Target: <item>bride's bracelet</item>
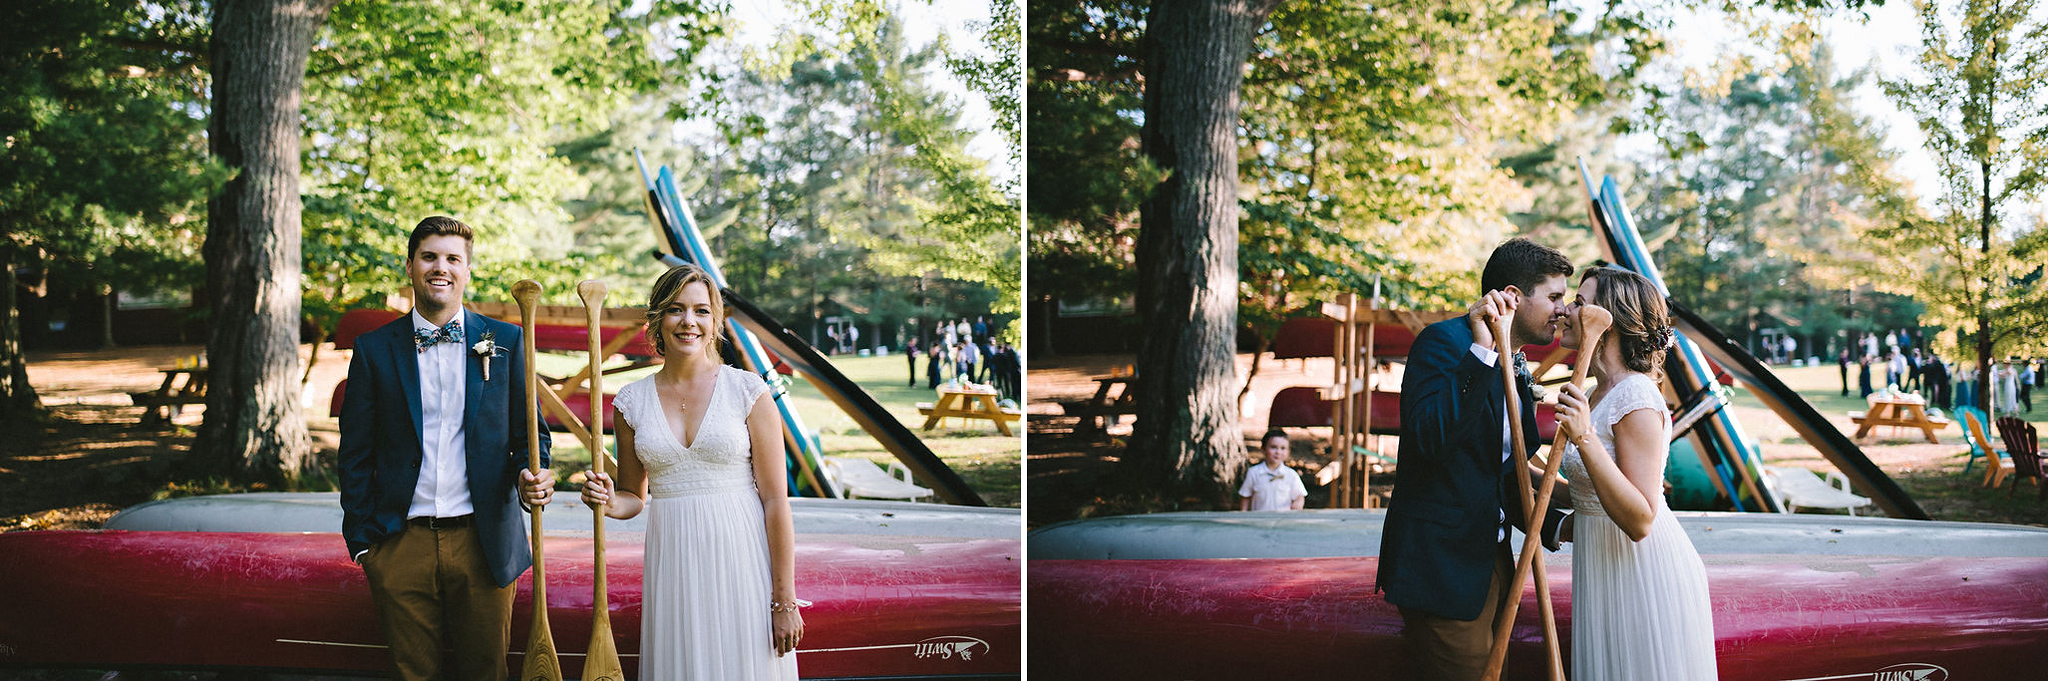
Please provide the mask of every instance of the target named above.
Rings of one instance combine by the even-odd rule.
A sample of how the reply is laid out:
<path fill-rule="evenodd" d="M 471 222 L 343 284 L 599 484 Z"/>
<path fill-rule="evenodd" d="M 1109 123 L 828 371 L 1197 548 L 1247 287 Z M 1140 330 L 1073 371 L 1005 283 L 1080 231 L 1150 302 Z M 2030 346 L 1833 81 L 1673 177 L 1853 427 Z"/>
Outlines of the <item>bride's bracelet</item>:
<path fill-rule="evenodd" d="M 771 613 L 792 612 L 797 612 L 800 608 L 812 606 L 812 602 L 801 599 L 793 599 L 789 601 L 771 601 L 770 607 Z"/>

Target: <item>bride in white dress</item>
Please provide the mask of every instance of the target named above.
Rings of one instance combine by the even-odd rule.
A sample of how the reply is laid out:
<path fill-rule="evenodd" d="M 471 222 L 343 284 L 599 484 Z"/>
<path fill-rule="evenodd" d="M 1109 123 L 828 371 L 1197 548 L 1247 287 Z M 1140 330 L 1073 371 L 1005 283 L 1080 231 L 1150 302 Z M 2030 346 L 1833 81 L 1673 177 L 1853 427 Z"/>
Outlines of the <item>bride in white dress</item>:
<path fill-rule="evenodd" d="M 1573 306 L 1595 304 L 1613 313 L 1614 323 L 1600 340 L 1590 373 L 1599 381 L 1590 399 L 1576 387 L 1565 386 L 1559 399 L 1558 428 L 1568 439 L 1561 464 L 1575 511 L 1564 534 L 1574 544 L 1572 566 L 1571 678 L 1575 681 L 1710 680 L 1717 678 L 1711 606 L 1703 564 L 1687 534 L 1671 513 L 1663 493 L 1664 470 L 1669 453 L 1669 413 L 1659 386 L 1662 358 L 1673 339 L 1664 301 L 1650 282 L 1633 272 L 1600 266 L 1586 272 Z M 1584 347 L 1577 329 L 1567 323 L 1561 343 L 1568 348 Z"/>
<path fill-rule="evenodd" d="M 788 500 L 781 424 L 766 385 L 759 376 L 718 363 L 717 337 L 724 320 L 722 303 L 704 270 L 683 264 L 658 278 L 648 309 L 648 330 L 665 362 L 658 373 L 623 387 L 615 397 L 619 492 L 610 476 L 593 473 L 582 494 L 584 502 L 614 518 L 632 518 L 647 509 L 638 679 L 652 680 L 753 681 L 798 679 L 795 651 L 804 631 L 798 608 L 809 604 L 794 597 L 794 528 Z"/>

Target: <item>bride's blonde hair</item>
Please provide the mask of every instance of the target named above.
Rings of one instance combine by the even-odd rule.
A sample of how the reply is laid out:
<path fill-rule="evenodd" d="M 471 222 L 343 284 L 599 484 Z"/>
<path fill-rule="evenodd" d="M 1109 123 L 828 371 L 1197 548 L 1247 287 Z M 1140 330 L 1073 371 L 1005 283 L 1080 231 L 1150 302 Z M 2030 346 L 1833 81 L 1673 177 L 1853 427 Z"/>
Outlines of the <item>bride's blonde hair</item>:
<path fill-rule="evenodd" d="M 1672 345 L 1674 337 L 1666 301 L 1649 279 L 1631 271 L 1605 266 L 1588 269 L 1581 280 L 1595 282 L 1594 298 L 1586 302 L 1602 307 L 1612 313 L 1613 321 L 1603 342 L 1616 342 L 1624 365 L 1629 370 L 1647 374 L 1661 383 L 1663 377 L 1662 367 L 1667 349 Z"/>

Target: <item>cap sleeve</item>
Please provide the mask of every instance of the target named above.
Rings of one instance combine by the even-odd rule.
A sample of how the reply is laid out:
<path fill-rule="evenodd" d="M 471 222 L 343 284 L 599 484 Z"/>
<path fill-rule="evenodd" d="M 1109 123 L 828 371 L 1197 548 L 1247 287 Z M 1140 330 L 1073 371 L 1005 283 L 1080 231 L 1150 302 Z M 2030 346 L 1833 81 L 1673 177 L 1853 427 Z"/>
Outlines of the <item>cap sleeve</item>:
<path fill-rule="evenodd" d="M 1651 409 L 1668 418 L 1668 410 L 1656 382 L 1645 375 L 1637 375 L 1627 378 L 1623 384 L 1618 386 L 1607 399 L 1613 402 L 1613 407 L 1608 412 L 1607 424 L 1610 428 L 1629 414 L 1639 410 Z"/>
<path fill-rule="evenodd" d="M 646 380 L 641 380 L 622 386 L 614 396 L 612 406 L 615 419 L 624 421 L 628 427 L 638 430 L 639 426 L 634 423 L 634 415 L 636 411 L 633 406 L 637 403 L 639 395 L 642 389 L 641 385 Z"/>
<path fill-rule="evenodd" d="M 749 409 L 770 388 L 762 377 L 749 371 L 733 367 L 728 368 L 742 388 L 741 394 L 744 400 L 744 406 Z"/>

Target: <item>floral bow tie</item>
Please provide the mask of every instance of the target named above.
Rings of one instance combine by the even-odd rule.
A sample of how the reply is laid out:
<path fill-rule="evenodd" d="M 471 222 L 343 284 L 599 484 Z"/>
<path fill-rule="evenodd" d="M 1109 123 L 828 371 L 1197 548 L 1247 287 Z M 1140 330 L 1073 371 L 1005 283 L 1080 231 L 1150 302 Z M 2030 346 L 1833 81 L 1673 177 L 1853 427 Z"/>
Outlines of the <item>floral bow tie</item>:
<path fill-rule="evenodd" d="M 1528 366 L 1524 352 L 1517 351 L 1513 356 L 1513 370 L 1518 379 L 1524 383 L 1529 383 L 1532 379 L 1531 372 Z"/>
<path fill-rule="evenodd" d="M 460 320 L 455 320 L 437 329 L 415 329 L 415 340 L 417 350 L 423 352 L 427 349 L 441 342 L 454 342 L 459 343 L 463 336 Z"/>

